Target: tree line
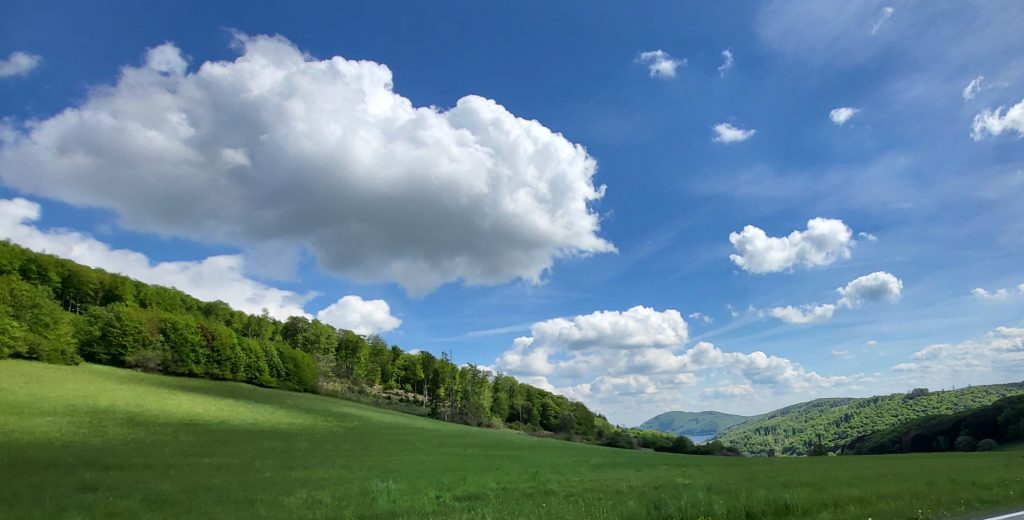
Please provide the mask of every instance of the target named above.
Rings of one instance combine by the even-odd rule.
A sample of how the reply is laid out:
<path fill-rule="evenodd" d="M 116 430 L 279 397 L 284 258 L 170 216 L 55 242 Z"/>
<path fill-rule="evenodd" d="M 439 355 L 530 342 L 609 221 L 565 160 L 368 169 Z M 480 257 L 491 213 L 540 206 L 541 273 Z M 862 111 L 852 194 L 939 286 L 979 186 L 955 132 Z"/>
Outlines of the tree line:
<path fill-rule="evenodd" d="M 513 376 L 492 373 L 472 364 L 457 365 L 447 353 L 437 357 L 428 352 L 407 352 L 375 335 L 363 336 L 297 315 L 281 322 L 264 311 L 260 316 L 237 311 L 221 301 L 203 302 L 176 289 L 156 286 L 40 253 L 4 241 L 0 243 L 0 358 L 33 359 L 51 363 L 76 364 L 82 361 L 174 375 L 243 382 L 270 388 L 338 395 L 364 395 L 376 401 L 400 401 L 430 417 L 477 426 L 507 427 L 583 441 L 615 444 L 617 428 L 579 402 L 517 381 Z"/>

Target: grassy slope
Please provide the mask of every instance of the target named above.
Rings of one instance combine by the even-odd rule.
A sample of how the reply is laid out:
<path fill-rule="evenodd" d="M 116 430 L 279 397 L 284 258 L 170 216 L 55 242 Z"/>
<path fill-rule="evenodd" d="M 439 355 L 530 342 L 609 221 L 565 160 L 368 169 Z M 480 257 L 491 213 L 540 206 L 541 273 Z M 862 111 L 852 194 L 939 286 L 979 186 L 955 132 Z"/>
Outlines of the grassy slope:
<path fill-rule="evenodd" d="M 645 430 L 654 430 L 677 435 L 714 435 L 740 423 L 747 421 L 750 417 L 712 411 L 694 412 L 670 411 L 656 416 L 644 422 L 637 428 Z"/>
<path fill-rule="evenodd" d="M 819 439 L 829 450 L 834 450 L 865 434 L 886 429 L 924 416 L 948 414 L 988 405 L 1001 398 L 1024 393 L 1024 382 L 998 385 L 975 386 L 951 391 L 934 392 L 922 397 L 908 399 L 902 394 L 896 394 L 866 398 L 824 398 L 789 406 L 749 420 L 727 430 L 719 437 L 726 445 L 735 446 L 745 453 L 764 454 L 773 448 L 777 454 L 801 453 Z"/>
<path fill-rule="evenodd" d="M 99 366 L 65 367 L 18 361 L 0 361 L 0 518 L 34 518 L 540 518 L 919 518 L 960 518 L 976 511 L 1024 506 L 1024 451 L 959 454 L 757 459 L 701 457 L 610 449 L 448 424 L 328 398 L 263 389 L 240 384 L 158 376 Z"/>

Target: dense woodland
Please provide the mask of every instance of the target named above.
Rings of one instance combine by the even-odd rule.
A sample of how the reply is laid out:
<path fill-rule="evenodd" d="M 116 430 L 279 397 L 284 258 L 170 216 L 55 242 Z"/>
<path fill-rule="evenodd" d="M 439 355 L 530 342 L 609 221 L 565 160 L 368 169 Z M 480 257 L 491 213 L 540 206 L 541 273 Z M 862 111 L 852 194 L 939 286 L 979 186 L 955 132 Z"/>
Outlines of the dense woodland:
<path fill-rule="evenodd" d="M 901 424 L 924 417 L 956 413 L 990 405 L 998 399 L 1014 395 L 1024 394 L 1024 382 L 1010 384 L 969 387 L 955 390 L 930 392 L 926 389 L 916 389 L 910 393 L 862 398 L 835 398 L 819 399 L 791 406 L 757 417 L 728 429 L 717 438 L 727 445 L 738 448 L 743 453 L 761 455 L 815 455 L 840 452 L 853 440 L 873 432 L 887 430 Z"/>
<path fill-rule="evenodd" d="M 949 451 L 986 451 L 994 449 L 1003 443 L 1024 440 L 1024 394 L 1001 399 L 987 406 L 958 413 L 926 417 L 885 430 L 875 432 L 854 440 L 844 449 L 843 454 L 872 454 Z"/>
<path fill-rule="evenodd" d="M 266 314 L 252 315 L 237 311 L 222 302 L 203 302 L 175 289 L 151 285 L 0 241 L 0 359 L 11 357 L 66 364 L 89 362 L 174 375 L 243 382 L 265 387 L 333 395 L 474 426 L 507 427 L 540 434 L 625 448 L 665 448 L 675 442 L 680 452 L 688 441 L 619 429 L 581 403 L 517 381 L 514 377 L 488 372 L 472 364 L 457 365 L 444 353 L 439 358 L 427 352 L 409 353 L 375 335 L 365 337 L 302 317 L 292 317 L 282 322 Z"/>

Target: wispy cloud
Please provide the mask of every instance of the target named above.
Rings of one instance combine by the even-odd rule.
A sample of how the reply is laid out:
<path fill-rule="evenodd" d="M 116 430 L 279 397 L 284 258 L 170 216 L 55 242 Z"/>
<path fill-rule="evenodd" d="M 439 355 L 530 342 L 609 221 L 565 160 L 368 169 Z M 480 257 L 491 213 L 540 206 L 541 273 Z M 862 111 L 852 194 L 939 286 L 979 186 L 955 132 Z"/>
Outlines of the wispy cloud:
<path fill-rule="evenodd" d="M 895 12 L 894 8 L 890 6 L 886 6 L 881 8 L 878 14 L 878 17 L 871 30 L 871 35 L 877 34 L 877 33 L 889 18 L 891 18 Z"/>
<path fill-rule="evenodd" d="M 41 63 L 42 59 L 40 56 L 21 51 L 14 51 L 5 59 L 0 59 L 0 78 L 5 78 L 19 76 L 24 76 L 36 68 Z"/>
<path fill-rule="evenodd" d="M 726 49 L 721 52 L 723 59 L 722 64 L 718 68 L 719 74 L 720 72 L 720 77 L 724 78 L 727 73 L 732 67 L 734 63 L 734 57 L 731 49 Z"/>

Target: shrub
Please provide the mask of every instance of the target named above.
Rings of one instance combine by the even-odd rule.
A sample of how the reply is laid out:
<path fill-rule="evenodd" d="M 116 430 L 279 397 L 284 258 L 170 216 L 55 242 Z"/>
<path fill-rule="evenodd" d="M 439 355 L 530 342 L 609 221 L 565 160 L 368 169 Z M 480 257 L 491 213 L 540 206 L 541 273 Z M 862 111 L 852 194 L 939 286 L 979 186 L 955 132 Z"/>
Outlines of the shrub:
<path fill-rule="evenodd" d="M 968 435 L 961 435 L 956 439 L 954 443 L 954 447 L 956 451 L 969 452 L 974 452 L 977 448 L 977 442 L 975 438 Z"/>
<path fill-rule="evenodd" d="M 998 443 L 994 439 L 988 438 L 984 439 L 977 444 L 977 451 L 991 451 L 998 447 Z"/>

